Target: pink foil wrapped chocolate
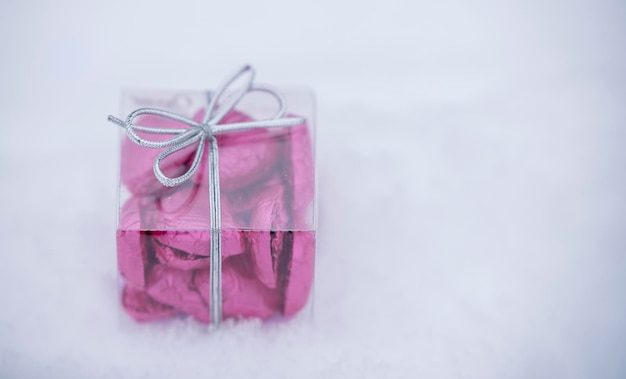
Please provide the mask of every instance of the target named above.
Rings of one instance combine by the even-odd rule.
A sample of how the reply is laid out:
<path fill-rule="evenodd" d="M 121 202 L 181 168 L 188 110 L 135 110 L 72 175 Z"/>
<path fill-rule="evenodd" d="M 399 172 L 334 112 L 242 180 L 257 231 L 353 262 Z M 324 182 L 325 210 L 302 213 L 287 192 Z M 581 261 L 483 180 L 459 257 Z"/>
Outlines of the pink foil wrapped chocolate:
<path fill-rule="evenodd" d="M 191 263 L 195 261 L 201 266 L 195 265 L 188 268 L 208 268 L 208 262 L 205 258 L 209 255 L 211 242 L 210 220 L 206 218 L 210 211 L 209 200 L 206 186 L 194 185 L 190 187 L 173 188 L 154 197 L 152 202 L 145 207 L 144 226 L 154 231 L 151 235 L 156 244 L 157 257 L 161 262 L 173 265 L 177 263 L 182 264 L 179 268 L 184 268 L 185 263 Z M 222 247 L 225 257 L 232 255 L 243 253 L 245 249 L 245 242 L 242 237 L 242 232 L 236 229 L 238 224 L 235 217 L 230 210 L 227 201 L 223 198 L 221 202 L 222 234 Z M 206 261 L 206 265 L 202 265 L 201 261 Z"/>
<path fill-rule="evenodd" d="M 154 161 L 169 147 L 149 148 L 125 137 L 122 143 L 120 206 L 117 233 L 118 267 L 123 282 L 122 307 L 133 319 L 143 322 L 187 315 L 203 323 L 213 322 L 216 298 L 211 295 L 216 288 L 221 292 L 220 315 L 224 318 L 270 318 L 278 316 L 293 316 L 306 307 L 313 285 L 315 249 L 315 184 L 312 136 L 314 115 L 312 95 L 305 91 L 291 91 L 283 94 L 289 117 L 305 121 L 297 125 L 292 122 L 284 127 L 264 126 L 213 135 L 217 141 L 219 162 L 220 245 L 213 246 L 216 234 L 212 227 L 212 215 L 215 210 L 209 197 L 214 185 L 210 179 L 209 141 L 197 146 L 191 143 L 158 162 L 164 176 L 175 178 L 193 168 L 197 150 L 204 156 L 197 163 L 197 170 L 185 181 L 172 187 L 163 186 L 153 170 Z M 245 93 L 247 100 L 241 103 L 231 102 L 231 97 L 225 96 L 209 112 L 209 122 L 203 127 L 205 108 L 210 101 L 203 92 L 144 92 L 138 95 L 126 92 L 121 113 L 128 114 L 147 104 L 157 104 L 162 111 L 175 113 L 183 118 L 163 118 L 158 114 L 142 114 L 132 120 L 135 124 L 113 121 L 126 128 L 140 126 L 135 132 L 141 138 L 158 128 L 167 131 L 150 136 L 150 140 L 162 144 L 176 136 L 195 138 L 210 129 L 267 119 L 270 125 L 274 119 L 261 116 L 273 110 L 261 93 Z M 212 282 L 212 255 L 217 248 L 221 262 L 221 281 L 217 287 Z M 186 101 L 171 101 L 182 97 Z M 223 109 L 224 117 L 218 115 Z"/>
<path fill-rule="evenodd" d="M 130 286 L 125 286 L 122 295 L 122 303 L 125 311 L 134 319 L 140 322 L 153 321 L 172 317 L 180 313 L 177 309 L 169 305 L 161 303 L 152 298 L 143 290 L 134 288 Z"/>

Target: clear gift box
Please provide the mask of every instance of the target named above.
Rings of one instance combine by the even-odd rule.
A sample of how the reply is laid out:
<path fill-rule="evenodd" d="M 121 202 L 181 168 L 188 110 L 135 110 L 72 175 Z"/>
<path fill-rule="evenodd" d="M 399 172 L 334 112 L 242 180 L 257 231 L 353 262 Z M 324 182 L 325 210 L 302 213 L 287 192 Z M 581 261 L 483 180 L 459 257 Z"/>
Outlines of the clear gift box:
<path fill-rule="evenodd" d="M 293 89 L 280 91 L 287 103 L 287 115 L 301 117 L 306 121 L 299 125 L 276 128 L 264 128 L 216 135 L 219 149 L 219 183 L 221 214 L 221 312 L 223 319 L 290 317 L 310 307 L 314 273 L 316 234 L 314 143 L 315 107 L 313 94 L 310 90 Z M 122 307 L 134 320 L 142 322 L 189 316 L 202 323 L 211 323 L 210 255 L 212 239 L 209 194 L 212 183 L 209 179 L 207 157 L 208 143 L 191 145 L 165 158 L 160 166 L 166 176 L 175 177 L 189 169 L 198 148 L 205 150 L 197 170 L 189 180 L 175 187 L 164 186 L 156 178 L 153 169 L 155 158 L 165 149 L 153 149 L 135 144 L 122 129 L 120 136 L 121 151 L 117 237 L 117 254 L 120 277 Z M 125 116 L 139 108 L 155 108 L 175 113 L 200 122 L 213 93 L 198 91 L 124 91 L 121 100 L 121 115 Z M 268 118 L 275 110 L 273 99 L 261 92 L 250 92 L 221 120 L 221 124 Z M 135 124 L 150 127 L 181 129 L 189 126 L 175 120 L 145 114 L 135 118 Z M 172 137 L 167 135 L 151 135 L 151 140 L 161 141 Z"/>

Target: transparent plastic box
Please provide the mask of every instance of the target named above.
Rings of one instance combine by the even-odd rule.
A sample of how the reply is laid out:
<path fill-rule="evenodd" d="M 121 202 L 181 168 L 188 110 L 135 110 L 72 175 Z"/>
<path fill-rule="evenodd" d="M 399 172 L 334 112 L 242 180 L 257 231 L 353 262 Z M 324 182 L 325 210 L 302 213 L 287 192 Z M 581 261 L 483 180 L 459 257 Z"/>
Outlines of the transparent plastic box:
<path fill-rule="evenodd" d="M 292 316 L 309 307 L 313 283 L 316 239 L 314 140 L 315 106 L 313 92 L 303 89 L 280 90 L 287 102 L 288 115 L 302 117 L 307 121 L 298 126 L 237 132 L 218 135 L 222 230 L 222 314 L 224 319 L 255 318 L 266 319 Z M 190 180 L 176 187 L 165 187 L 156 178 L 153 171 L 154 159 L 164 149 L 153 149 L 137 145 L 122 130 L 120 140 L 121 147 L 117 247 L 118 266 L 122 284 L 121 301 L 123 308 L 134 320 L 142 322 L 188 316 L 202 323 L 211 323 L 209 279 L 211 237 L 207 145 L 198 171 Z M 125 91 L 122 95 L 120 116 L 125 117 L 134 110 L 146 107 L 167 110 L 200 122 L 211 92 L 151 91 Z M 271 98 L 261 93 L 250 93 L 222 120 L 221 124 L 266 118 L 277 109 Z M 196 143 L 165 159 L 161 167 L 167 176 L 179 175 L 188 169 L 196 150 Z M 134 122 L 138 125 L 165 128 L 184 128 L 189 127 L 176 121 L 143 114 Z M 172 138 L 167 135 L 150 135 L 151 140 Z"/>

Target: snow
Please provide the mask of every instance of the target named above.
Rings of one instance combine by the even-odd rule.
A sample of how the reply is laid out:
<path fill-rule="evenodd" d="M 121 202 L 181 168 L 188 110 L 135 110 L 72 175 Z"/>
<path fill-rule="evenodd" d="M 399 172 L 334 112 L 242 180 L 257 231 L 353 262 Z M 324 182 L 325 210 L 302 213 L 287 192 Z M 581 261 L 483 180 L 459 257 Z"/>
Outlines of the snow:
<path fill-rule="evenodd" d="M 233 377 L 238 378 L 529 378 L 620 378 L 626 376 L 626 239 L 625 112 L 626 8 L 621 1 L 439 2 L 341 2 L 326 0 L 299 3 L 285 0 L 201 2 L 66 2 L 1 2 L 0 7 L 0 124 L 2 128 L 0 207 L 0 377 L 105 378 Z M 240 322 L 212 331 L 188 321 L 138 326 L 128 322 L 118 308 L 114 242 L 118 135 L 105 116 L 117 112 L 120 88 L 203 89 L 246 61 L 255 65 L 259 81 L 288 85 L 307 84 L 318 92 L 319 243 L 313 320 L 305 316 L 285 323 Z"/>

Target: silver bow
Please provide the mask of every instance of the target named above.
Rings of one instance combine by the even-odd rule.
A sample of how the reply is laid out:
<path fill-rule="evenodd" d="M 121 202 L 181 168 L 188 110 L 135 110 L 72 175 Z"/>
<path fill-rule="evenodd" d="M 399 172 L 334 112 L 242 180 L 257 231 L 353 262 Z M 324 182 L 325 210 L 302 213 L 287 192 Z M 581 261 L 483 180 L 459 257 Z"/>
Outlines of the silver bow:
<path fill-rule="evenodd" d="M 125 121 L 109 115 L 108 120 L 124 128 L 129 138 L 138 145 L 150 148 L 167 148 L 156 157 L 153 167 L 155 176 L 164 186 L 173 187 L 179 185 L 191 178 L 197 170 L 203 155 L 205 142 L 209 143 L 208 165 L 209 171 L 209 195 L 211 219 L 210 285 L 211 297 L 210 306 L 212 323 L 219 324 L 222 318 L 222 302 L 221 277 L 222 267 L 220 194 L 218 148 L 216 135 L 233 132 L 239 132 L 262 128 L 275 128 L 295 126 L 306 122 L 303 118 L 284 117 L 287 109 L 285 99 L 275 90 L 267 86 L 253 84 L 255 71 L 247 64 L 226 80 L 212 96 L 201 123 L 169 111 L 151 108 L 140 108 L 130 113 Z M 264 92 L 274 97 L 278 101 L 279 109 L 270 119 L 224 124 L 219 123 L 249 92 Z M 178 177 L 168 177 L 161 171 L 161 162 L 170 155 L 195 143 L 197 143 L 194 159 L 188 170 Z M 189 126 L 181 129 L 149 127 L 132 124 L 136 118 L 147 114 L 173 120 Z M 136 131 L 144 133 L 173 135 L 174 137 L 164 141 L 152 141 L 139 136 Z M 245 77 L 242 87 L 226 95 L 236 81 Z"/>

